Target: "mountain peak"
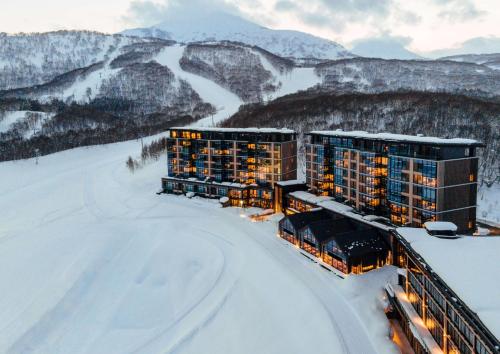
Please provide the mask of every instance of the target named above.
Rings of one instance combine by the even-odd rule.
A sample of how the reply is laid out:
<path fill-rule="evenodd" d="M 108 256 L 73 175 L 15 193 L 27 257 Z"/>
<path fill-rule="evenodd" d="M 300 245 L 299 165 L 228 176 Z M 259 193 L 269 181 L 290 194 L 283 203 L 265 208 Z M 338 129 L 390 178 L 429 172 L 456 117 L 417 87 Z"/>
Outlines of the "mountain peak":
<path fill-rule="evenodd" d="M 184 43 L 206 41 L 233 41 L 258 46 L 274 54 L 285 57 L 304 58 L 333 59 L 350 57 L 354 56 L 339 44 L 333 41 L 302 32 L 289 30 L 275 30 L 264 27 L 235 15 L 225 12 L 215 12 L 190 14 L 181 12 L 174 16 L 170 15 L 165 20 L 158 24 L 150 27 L 125 30 L 121 34 L 143 37 L 156 37 L 174 40 Z"/>

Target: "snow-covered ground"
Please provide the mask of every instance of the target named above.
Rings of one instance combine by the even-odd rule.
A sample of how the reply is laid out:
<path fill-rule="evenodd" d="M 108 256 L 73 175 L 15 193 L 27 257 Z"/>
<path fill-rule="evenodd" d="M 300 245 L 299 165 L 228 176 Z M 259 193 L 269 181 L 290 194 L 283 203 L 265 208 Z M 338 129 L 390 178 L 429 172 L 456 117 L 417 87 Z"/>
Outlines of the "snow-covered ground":
<path fill-rule="evenodd" d="M 244 210 L 233 208 L 221 209 L 215 201 L 156 194 L 166 167 L 165 160 L 150 164 L 132 174 L 126 168 L 125 159 L 140 152 L 140 141 L 70 150 L 42 157 L 37 166 L 33 160 L 0 163 L 0 352 L 11 353 L 351 353 L 377 353 L 397 352 L 387 337 L 388 325 L 377 297 L 388 277 L 394 275 L 391 267 L 343 280 L 302 256 L 297 250 L 276 236 L 276 220 L 255 224 L 239 216 Z"/>
<path fill-rule="evenodd" d="M 243 103 L 239 97 L 235 94 L 212 81 L 201 76 L 184 71 L 180 66 L 179 62 L 183 54 L 185 46 L 175 45 L 164 49 L 156 56 L 155 60 L 159 63 L 168 67 L 174 74 L 178 78 L 186 80 L 199 95 L 203 101 L 210 103 L 217 108 L 217 114 L 197 121 L 193 126 L 212 126 L 228 118 L 233 114 L 238 111 L 239 106 Z"/>
<path fill-rule="evenodd" d="M 492 222 L 500 226 L 500 184 L 496 183 L 489 187 L 483 185 L 478 191 L 478 207 L 477 218 L 483 220 Z"/>
<path fill-rule="evenodd" d="M 27 111 L 7 111 L 0 115 L 0 133 L 2 133 L 6 132 L 11 129 L 12 124 L 25 117 L 25 115 Z"/>
<path fill-rule="evenodd" d="M 258 53 L 262 64 L 265 69 L 271 72 L 276 79 L 276 81 L 281 83 L 280 87 L 277 91 L 267 95 L 266 100 L 270 100 L 300 91 L 308 89 L 322 82 L 321 77 L 316 74 L 314 68 L 301 68 L 303 67 L 293 68 L 291 71 L 284 73 L 279 72 L 261 53 Z"/>
<path fill-rule="evenodd" d="M 116 69 L 111 68 L 109 64 L 112 61 L 108 61 L 104 66 L 104 67 L 91 73 L 84 77 L 79 77 L 74 84 L 67 88 L 60 94 L 59 99 L 65 99 L 72 98 L 73 101 L 80 102 L 84 102 L 92 100 L 97 96 L 104 81 L 115 75 L 121 70 L 120 68 Z M 44 97 L 45 101 L 51 99 L 54 95 L 49 95 Z"/>
<path fill-rule="evenodd" d="M 55 113 L 50 113 L 30 111 L 5 111 L 0 117 L 0 133 L 6 132 L 13 128 L 14 123 L 24 121 L 28 122 L 28 130 L 24 131 L 24 136 L 27 140 L 35 134 L 35 133 L 39 132 L 42 127 L 42 125 L 53 117 Z M 36 119 L 29 121 L 28 116 L 29 113 L 32 113 Z"/>

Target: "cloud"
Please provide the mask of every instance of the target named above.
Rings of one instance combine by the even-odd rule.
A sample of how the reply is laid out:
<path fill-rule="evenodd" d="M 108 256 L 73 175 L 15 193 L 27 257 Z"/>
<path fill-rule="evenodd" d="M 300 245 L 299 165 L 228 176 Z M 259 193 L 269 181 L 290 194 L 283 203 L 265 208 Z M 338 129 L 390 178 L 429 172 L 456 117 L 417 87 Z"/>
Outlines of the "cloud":
<path fill-rule="evenodd" d="M 277 11 L 290 11 L 295 10 L 297 9 L 297 5 L 291 1 L 287 0 L 278 0 L 274 6 L 274 9 Z"/>
<path fill-rule="evenodd" d="M 225 12 L 238 15 L 241 14 L 239 8 L 233 4 L 223 0 L 191 0 L 187 1 L 179 0 L 165 0 L 161 2 L 156 2 L 149 0 L 133 0 L 130 4 L 126 15 L 122 19 L 127 25 L 149 26 L 168 21 L 177 17 L 186 16 L 191 16 L 194 18 L 199 15 L 204 15 L 216 12 Z M 244 4 L 245 0 L 239 2 Z"/>
<path fill-rule="evenodd" d="M 340 32 L 350 24 L 358 22 L 376 21 L 381 19 L 391 11 L 391 5 L 394 0 L 310 0 L 306 1 L 300 0 L 278 0 L 274 6 L 274 10 L 291 15 L 304 24 L 313 28 L 327 29 Z"/>
<path fill-rule="evenodd" d="M 459 22 L 473 20 L 477 19 L 481 17 L 486 14 L 486 12 L 479 10 L 476 6 L 472 0 L 434 0 L 434 3 L 440 7 L 439 16 L 444 19 L 450 22 Z"/>

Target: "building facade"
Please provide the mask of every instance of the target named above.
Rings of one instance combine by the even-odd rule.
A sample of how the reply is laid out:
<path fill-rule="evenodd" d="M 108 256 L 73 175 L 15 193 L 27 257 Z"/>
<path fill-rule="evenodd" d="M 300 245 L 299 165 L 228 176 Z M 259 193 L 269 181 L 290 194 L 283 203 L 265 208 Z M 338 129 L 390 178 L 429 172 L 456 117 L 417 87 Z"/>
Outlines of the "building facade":
<path fill-rule="evenodd" d="M 396 318 L 416 353 L 431 353 L 492 354 L 500 352 L 500 343 L 479 318 L 475 312 L 470 309 L 446 283 L 435 270 L 431 269 L 429 265 L 421 254 L 416 253 L 402 235 L 404 231 L 393 230 L 394 265 L 405 271 L 399 272 L 398 283 L 386 286 L 386 292 L 391 305 L 389 311 L 386 311 L 389 317 Z M 424 230 L 420 228 L 421 237 L 433 237 Z"/>
<path fill-rule="evenodd" d="M 279 236 L 330 266 L 345 274 L 353 273 L 360 274 L 370 270 L 378 268 L 388 263 L 389 257 L 389 248 L 377 229 L 359 221 L 322 209 L 308 212 L 304 212 L 285 216 L 279 223 Z"/>
<path fill-rule="evenodd" d="M 309 134 L 310 141 L 306 146 L 306 182 L 310 190 L 316 194 L 332 196 L 366 213 L 386 216 L 396 225 L 408 225 L 420 227 L 427 221 L 450 221 L 456 224 L 461 232 L 474 230 L 475 226 L 478 163 L 476 148 L 483 145 L 476 141 L 468 139 L 449 139 L 381 133 L 373 134 L 364 132 L 324 131 L 317 131 Z"/>
<path fill-rule="evenodd" d="M 190 192 L 209 197 L 229 197 L 231 205 L 240 206 L 257 206 L 265 208 L 273 208 L 273 188 L 276 182 L 296 179 L 297 165 L 297 145 L 295 132 L 287 129 L 270 129 L 244 128 L 240 129 L 224 128 L 182 128 L 170 128 L 170 136 L 167 141 L 168 157 L 168 176 L 162 179 L 162 187 L 165 192 L 172 193 L 185 193 Z"/>

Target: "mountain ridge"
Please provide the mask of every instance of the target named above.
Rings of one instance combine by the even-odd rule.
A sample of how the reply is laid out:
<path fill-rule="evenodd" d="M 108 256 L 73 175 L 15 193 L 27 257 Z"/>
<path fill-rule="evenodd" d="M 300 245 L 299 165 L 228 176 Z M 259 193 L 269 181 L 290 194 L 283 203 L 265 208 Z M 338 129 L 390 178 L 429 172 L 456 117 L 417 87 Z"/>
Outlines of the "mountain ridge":
<path fill-rule="evenodd" d="M 150 27 L 130 29 L 119 32 L 125 35 L 143 37 L 153 37 L 174 40 L 182 43 L 216 41 L 235 41 L 260 47 L 272 53 L 283 57 L 329 59 L 343 58 L 355 56 L 338 43 L 303 32 L 291 30 L 275 30 L 261 26 L 237 16 L 222 12 L 198 15 L 194 18 L 185 16 L 179 16 Z"/>

